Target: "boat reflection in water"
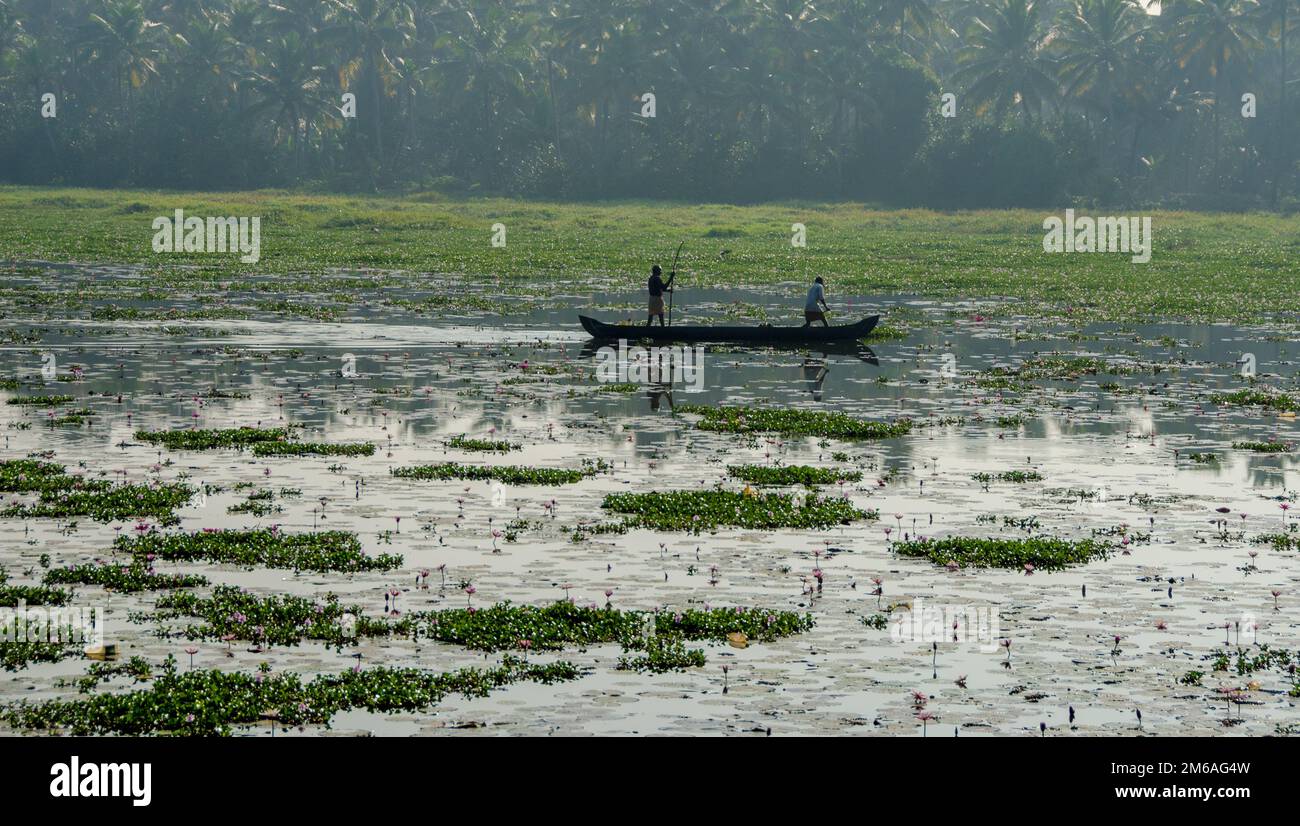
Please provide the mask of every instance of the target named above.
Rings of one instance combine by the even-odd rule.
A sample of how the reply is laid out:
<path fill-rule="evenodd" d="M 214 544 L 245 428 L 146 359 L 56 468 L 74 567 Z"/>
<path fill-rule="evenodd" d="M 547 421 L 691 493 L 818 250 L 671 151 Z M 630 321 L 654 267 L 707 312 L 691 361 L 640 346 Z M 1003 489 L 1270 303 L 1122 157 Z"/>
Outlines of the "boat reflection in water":
<path fill-rule="evenodd" d="M 812 346 L 770 345 L 761 348 L 767 351 L 802 351 L 803 357 L 800 368 L 809 392 L 814 400 L 819 402 L 823 400 L 823 386 L 830 369 L 833 356 L 850 356 L 870 365 L 879 366 L 879 360 L 871 348 L 860 342 L 828 342 Z M 674 409 L 673 389 L 682 389 L 688 383 L 675 381 L 670 373 L 665 381 L 663 376 L 659 376 L 658 380 L 642 382 L 651 412 L 660 412 L 666 400 L 669 412 Z M 601 347 L 609 346 L 609 342 L 591 338 L 583 347 L 579 354 L 580 359 L 593 359 Z M 735 352 L 744 352 L 755 348 L 737 348 Z M 710 349 L 714 353 L 723 352 L 717 349 Z"/>

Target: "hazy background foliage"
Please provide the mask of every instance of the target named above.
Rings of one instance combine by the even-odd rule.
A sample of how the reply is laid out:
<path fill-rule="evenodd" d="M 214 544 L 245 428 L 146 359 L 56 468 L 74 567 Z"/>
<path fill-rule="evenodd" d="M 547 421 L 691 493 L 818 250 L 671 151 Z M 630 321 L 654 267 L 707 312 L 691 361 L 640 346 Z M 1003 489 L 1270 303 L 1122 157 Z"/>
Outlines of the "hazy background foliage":
<path fill-rule="evenodd" d="M 1287 88 L 1297 0 L 1167 0 L 1157 16 L 1130 0 L 684 0 L 521 2 L 463 0 L 0 0 L 0 180 L 20 183 L 220 189 L 301 186 L 338 191 L 427 190 L 568 199 L 659 198 L 742 202 L 792 198 L 841 199 L 945 208 L 1086 204 L 1233 209 L 1297 206 L 1297 85 Z M 57 94 L 58 118 L 40 118 L 40 95 Z M 942 92 L 957 94 L 958 117 L 939 117 Z M 339 117 L 344 91 L 357 94 L 357 119 Z M 657 95 L 657 118 L 639 117 L 644 92 Z M 1245 91 L 1258 97 L 1258 118 L 1240 116 Z"/>

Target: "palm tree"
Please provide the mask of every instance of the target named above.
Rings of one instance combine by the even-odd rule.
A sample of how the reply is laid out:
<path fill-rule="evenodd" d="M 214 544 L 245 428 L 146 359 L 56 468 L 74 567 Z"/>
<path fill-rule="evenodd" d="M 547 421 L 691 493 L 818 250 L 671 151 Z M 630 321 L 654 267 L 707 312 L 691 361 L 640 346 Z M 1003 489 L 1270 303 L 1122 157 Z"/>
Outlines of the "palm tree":
<path fill-rule="evenodd" d="M 1289 165 L 1289 144 L 1286 139 L 1287 95 L 1288 90 L 1287 71 L 1288 66 L 1287 51 L 1287 42 L 1295 24 L 1289 8 L 1293 0 L 1259 0 L 1257 12 L 1257 24 L 1265 36 L 1276 38 L 1279 55 L 1278 78 L 1278 93 L 1279 105 L 1274 129 L 1275 141 L 1274 161 L 1275 167 L 1270 190 L 1270 202 L 1276 208 L 1282 178 L 1286 176 Z"/>
<path fill-rule="evenodd" d="M 1187 73 L 1190 81 L 1205 83 L 1213 97 L 1212 186 L 1218 188 L 1220 155 L 1219 147 L 1221 130 L 1220 117 L 1225 88 L 1230 77 L 1244 75 L 1249 68 L 1253 52 L 1260 44 L 1251 29 L 1249 16 L 1258 4 L 1253 0 L 1186 0 L 1179 4 L 1173 35 L 1173 52 L 1179 69 Z"/>
<path fill-rule="evenodd" d="M 1146 15 L 1133 0 L 1075 0 L 1073 7 L 1062 16 L 1057 36 L 1051 45 L 1051 50 L 1060 55 L 1058 69 L 1066 97 L 1075 99 L 1087 110 L 1104 114 L 1105 118 L 1101 134 L 1113 135 L 1117 128 L 1116 118 L 1118 98 L 1128 95 L 1134 87 L 1133 69 L 1137 67 L 1137 53 L 1140 42 L 1146 33 Z M 1102 146 L 1108 146 L 1110 141 L 1103 137 Z"/>
<path fill-rule="evenodd" d="M 117 82 L 119 94 L 125 91 L 128 107 L 132 105 L 134 90 L 138 89 L 150 78 L 158 75 L 158 60 L 161 54 L 159 46 L 162 24 L 147 19 L 142 4 L 137 0 L 108 0 L 102 14 L 96 13 L 90 15 L 91 26 L 88 41 L 96 59 L 109 65 Z"/>
<path fill-rule="evenodd" d="M 390 51 L 403 49 L 414 33 L 413 11 L 406 3 L 387 0 L 331 0 L 334 6 L 333 23 L 322 31 L 323 41 L 345 46 L 346 53 L 358 57 L 368 90 L 370 114 L 366 121 L 372 126 L 375 152 L 380 165 L 384 163 L 383 130 L 383 103 L 386 97 L 385 90 L 399 72 Z"/>
<path fill-rule="evenodd" d="M 1046 50 L 1048 42 L 1047 31 L 1041 22 L 1039 0 L 995 0 L 977 11 L 966 32 L 967 45 L 958 52 L 958 63 L 969 84 L 965 93 L 975 101 L 977 114 L 983 114 L 991 108 L 1000 119 L 1009 109 L 1018 108 L 1031 122 L 1055 96 L 1057 86 L 1051 76 Z"/>
<path fill-rule="evenodd" d="M 333 105 L 322 97 L 322 67 L 311 58 L 317 49 L 295 30 L 271 42 L 264 58 L 264 65 L 250 75 L 251 88 L 261 98 L 243 113 L 250 118 L 263 111 L 274 110 L 278 126 L 277 142 L 287 141 L 296 158 L 297 171 L 301 173 L 306 155 L 306 147 L 315 117 L 328 117 Z"/>

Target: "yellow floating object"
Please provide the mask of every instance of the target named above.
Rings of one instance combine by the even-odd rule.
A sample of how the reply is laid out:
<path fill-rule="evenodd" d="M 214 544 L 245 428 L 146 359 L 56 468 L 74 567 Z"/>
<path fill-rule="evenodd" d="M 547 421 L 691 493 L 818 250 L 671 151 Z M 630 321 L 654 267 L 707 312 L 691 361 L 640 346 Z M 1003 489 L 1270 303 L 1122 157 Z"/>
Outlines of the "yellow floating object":
<path fill-rule="evenodd" d="M 733 632 L 727 635 L 728 643 L 733 647 L 745 649 L 748 645 L 748 636 L 742 632 Z"/>
<path fill-rule="evenodd" d="M 1280 418 L 1292 419 L 1296 418 L 1296 411 L 1284 411 L 1278 414 Z"/>
<path fill-rule="evenodd" d="M 743 490 L 743 495 L 749 497 L 757 497 L 757 491 L 751 486 L 747 484 Z"/>
<path fill-rule="evenodd" d="M 1257 680 L 1253 680 L 1246 684 L 1247 690 L 1256 691 L 1261 688 L 1261 683 Z"/>
<path fill-rule="evenodd" d="M 99 645 L 87 646 L 84 650 L 85 655 L 90 659 L 95 660 L 109 660 L 117 657 L 118 652 L 116 644 L 103 644 Z"/>

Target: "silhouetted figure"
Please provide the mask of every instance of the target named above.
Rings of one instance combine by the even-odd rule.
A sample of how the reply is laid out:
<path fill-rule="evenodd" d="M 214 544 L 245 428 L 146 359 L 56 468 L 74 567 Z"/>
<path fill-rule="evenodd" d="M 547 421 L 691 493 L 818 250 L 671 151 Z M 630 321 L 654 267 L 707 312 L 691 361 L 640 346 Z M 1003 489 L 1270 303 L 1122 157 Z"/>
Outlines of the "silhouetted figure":
<path fill-rule="evenodd" d="M 658 264 L 652 266 L 652 274 L 648 282 L 649 302 L 648 311 L 649 315 L 646 326 L 651 326 L 655 317 L 657 316 L 661 327 L 665 326 L 664 320 L 665 308 L 664 295 L 673 291 L 672 285 L 675 279 L 675 272 L 671 273 L 667 283 L 661 278 L 662 270 Z"/>

